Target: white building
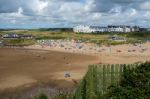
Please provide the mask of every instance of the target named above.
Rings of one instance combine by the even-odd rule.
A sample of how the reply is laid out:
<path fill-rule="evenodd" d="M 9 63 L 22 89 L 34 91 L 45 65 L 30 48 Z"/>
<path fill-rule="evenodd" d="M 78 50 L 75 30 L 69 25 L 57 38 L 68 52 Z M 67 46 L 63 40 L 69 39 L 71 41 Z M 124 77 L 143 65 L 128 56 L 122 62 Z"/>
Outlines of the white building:
<path fill-rule="evenodd" d="M 127 32 L 131 32 L 131 27 L 129 26 L 108 26 L 108 31 L 111 32 L 121 32 L 126 33 Z"/>
<path fill-rule="evenodd" d="M 103 27 L 93 26 L 88 26 L 80 25 L 75 27 L 74 26 L 73 31 L 79 33 L 79 32 L 86 33 L 91 33 L 94 32 L 92 33 L 97 32 L 103 32 L 107 31 L 107 27 Z"/>
<path fill-rule="evenodd" d="M 108 26 L 108 32 L 123 32 L 124 30 L 122 26 Z"/>
<path fill-rule="evenodd" d="M 147 31 L 150 31 L 150 28 L 148 28 Z"/>
<path fill-rule="evenodd" d="M 74 33 L 75 32 L 79 32 L 78 33 L 80 32 L 85 33 L 90 33 L 94 32 L 92 33 L 105 32 L 113 32 L 124 33 L 131 32 L 135 32 L 139 31 L 140 28 L 136 26 L 131 26 L 117 25 L 116 26 L 114 25 L 109 26 L 105 27 L 91 26 L 86 26 L 80 25 L 73 28 Z"/>
<path fill-rule="evenodd" d="M 140 27 L 136 26 L 132 26 L 134 27 L 131 27 L 131 32 L 139 32 L 140 31 Z"/>
<path fill-rule="evenodd" d="M 73 28 L 74 33 L 75 32 L 79 32 L 77 33 L 81 32 L 86 33 L 90 33 L 91 31 L 89 26 L 80 25 Z"/>
<path fill-rule="evenodd" d="M 108 31 L 107 27 L 102 27 L 94 26 L 90 26 L 91 31 L 94 32 L 104 32 Z"/>
<path fill-rule="evenodd" d="M 123 27 L 124 29 L 125 34 L 127 32 L 131 32 L 131 27 L 129 26 L 125 26 Z"/>

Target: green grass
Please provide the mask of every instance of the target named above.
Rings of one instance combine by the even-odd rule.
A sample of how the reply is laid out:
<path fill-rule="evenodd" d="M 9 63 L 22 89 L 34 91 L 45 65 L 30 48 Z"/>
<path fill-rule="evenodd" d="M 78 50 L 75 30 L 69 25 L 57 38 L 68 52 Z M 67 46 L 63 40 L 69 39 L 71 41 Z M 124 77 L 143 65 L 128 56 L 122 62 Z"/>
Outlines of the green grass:
<path fill-rule="evenodd" d="M 33 39 L 6 39 L 4 40 L 3 40 L 5 45 L 13 45 L 20 46 L 31 45 L 35 44 L 36 41 Z"/>
<path fill-rule="evenodd" d="M 85 42 L 98 44 L 99 45 L 116 45 L 134 43 L 139 43 L 143 42 L 147 39 L 150 39 L 150 33 L 119 33 L 121 34 L 117 33 L 98 33 L 100 34 L 96 33 L 89 34 L 79 33 L 75 33 L 68 31 L 66 31 L 54 32 L 50 30 L 39 31 L 41 30 L 11 30 L 9 31 L 0 31 L 0 35 L 2 35 L 6 33 L 10 33 L 23 34 L 30 34 L 34 36 L 35 38 L 36 39 L 31 41 L 33 42 L 37 42 L 34 40 L 49 39 L 68 39 L 81 40 Z M 116 36 L 126 38 L 126 41 L 113 41 L 108 39 L 109 36 L 113 36 L 114 35 L 118 35 Z M 21 44 L 20 41 L 19 44 Z M 30 44 L 31 44 L 33 43 L 28 43 Z M 26 41 L 28 42 L 28 40 Z M 13 40 L 12 42 L 14 42 Z M 22 43 L 24 43 L 23 41 Z"/>

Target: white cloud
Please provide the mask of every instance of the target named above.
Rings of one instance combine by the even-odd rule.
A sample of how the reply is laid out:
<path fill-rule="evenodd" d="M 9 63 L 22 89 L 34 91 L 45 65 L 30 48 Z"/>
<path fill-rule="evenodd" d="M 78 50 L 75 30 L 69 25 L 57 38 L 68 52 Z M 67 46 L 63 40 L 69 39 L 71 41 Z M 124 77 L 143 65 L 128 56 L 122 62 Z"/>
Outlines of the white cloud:
<path fill-rule="evenodd" d="M 23 23 L 23 25 L 27 25 L 30 26 L 30 24 L 34 26 L 34 25 L 45 26 L 44 23 L 49 25 L 49 27 L 54 26 L 58 27 L 63 26 L 73 26 L 79 24 L 87 24 L 98 25 L 119 24 L 135 24 L 143 26 L 150 26 L 149 22 L 150 18 L 150 13 L 149 15 L 150 9 L 150 4 L 149 0 L 123 0 L 125 1 L 117 0 L 84 0 L 84 3 L 79 0 L 1 0 L 0 3 L 0 23 L 1 21 L 0 27 L 7 23 L 19 24 Z"/>
<path fill-rule="evenodd" d="M 141 8 L 145 10 L 150 10 L 150 1 L 146 2 L 145 2 L 140 5 Z"/>

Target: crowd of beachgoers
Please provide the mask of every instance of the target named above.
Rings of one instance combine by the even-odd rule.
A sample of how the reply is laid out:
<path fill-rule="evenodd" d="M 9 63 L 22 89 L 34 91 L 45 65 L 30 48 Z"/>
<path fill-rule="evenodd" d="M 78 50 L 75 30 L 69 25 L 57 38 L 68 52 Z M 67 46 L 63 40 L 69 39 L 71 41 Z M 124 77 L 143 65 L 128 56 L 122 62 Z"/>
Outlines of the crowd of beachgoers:
<path fill-rule="evenodd" d="M 82 42 L 84 41 L 77 40 L 79 41 L 73 40 L 39 40 L 38 39 L 37 44 L 31 46 L 25 47 L 27 48 L 38 49 L 51 50 L 67 52 L 79 53 L 88 54 L 93 54 L 97 55 L 103 52 L 104 53 L 143 53 L 149 50 L 150 50 L 149 47 L 150 49 L 150 45 L 149 43 L 139 44 L 128 44 L 113 46 L 108 46 L 102 45 L 100 46 L 95 44 L 87 43 Z"/>

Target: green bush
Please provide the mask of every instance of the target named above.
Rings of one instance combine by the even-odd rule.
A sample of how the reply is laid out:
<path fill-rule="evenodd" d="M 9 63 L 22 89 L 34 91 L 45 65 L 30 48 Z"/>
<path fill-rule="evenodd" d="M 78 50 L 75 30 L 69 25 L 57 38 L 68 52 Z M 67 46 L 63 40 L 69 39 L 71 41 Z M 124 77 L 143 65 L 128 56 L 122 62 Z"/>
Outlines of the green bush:
<path fill-rule="evenodd" d="M 43 93 L 38 94 L 40 95 L 35 96 L 35 99 L 49 99 L 48 96 Z"/>
<path fill-rule="evenodd" d="M 125 68 L 120 81 L 119 85 L 110 86 L 109 89 L 108 94 L 107 92 L 107 97 L 113 99 L 150 99 L 150 62 L 146 62 L 141 64 L 135 68 L 129 69 L 130 68 Z"/>
<path fill-rule="evenodd" d="M 31 45 L 35 43 L 36 41 L 33 39 L 4 39 L 4 44 L 7 45 Z"/>

